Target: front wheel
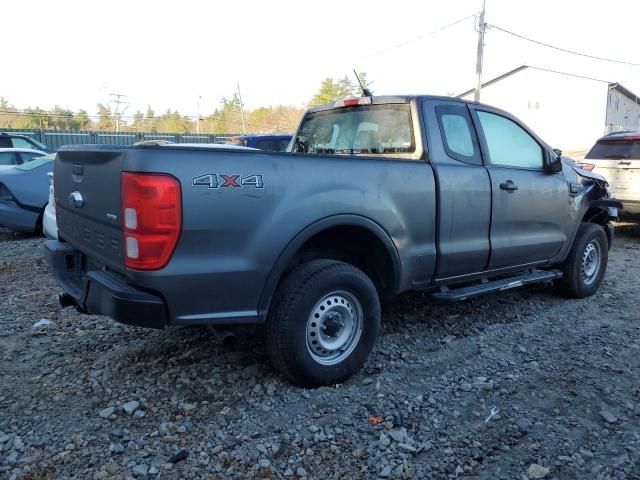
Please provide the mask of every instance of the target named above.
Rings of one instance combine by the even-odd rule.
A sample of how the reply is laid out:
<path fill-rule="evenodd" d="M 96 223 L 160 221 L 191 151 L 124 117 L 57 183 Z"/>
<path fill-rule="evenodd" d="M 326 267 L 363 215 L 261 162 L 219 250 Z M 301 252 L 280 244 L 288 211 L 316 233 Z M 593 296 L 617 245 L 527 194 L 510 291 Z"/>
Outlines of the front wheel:
<path fill-rule="evenodd" d="M 563 293 L 574 298 L 584 298 L 592 295 L 597 291 L 603 280 L 606 271 L 608 260 L 608 241 L 603 228 L 599 225 L 591 223 L 581 223 L 572 247 L 567 257 L 561 266 L 564 275 L 559 284 Z"/>
<path fill-rule="evenodd" d="M 380 308 L 378 295 L 375 286 L 366 274 L 352 265 L 332 260 L 315 260 L 297 267 L 287 275 L 278 288 L 266 324 L 267 349 L 273 365 L 293 382 L 299 385 L 311 387 L 341 383 L 361 368 L 372 349 L 378 333 L 380 320 Z"/>

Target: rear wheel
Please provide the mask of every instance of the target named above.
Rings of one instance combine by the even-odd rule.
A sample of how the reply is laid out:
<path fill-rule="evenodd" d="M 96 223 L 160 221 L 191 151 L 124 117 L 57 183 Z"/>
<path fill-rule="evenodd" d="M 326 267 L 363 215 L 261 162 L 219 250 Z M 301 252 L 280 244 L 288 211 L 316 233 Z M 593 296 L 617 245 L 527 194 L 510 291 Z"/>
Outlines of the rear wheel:
<path fill-rule="evenodd" d="M 572 247 L 566 259 L 561 266 L 563 277 L 559 283 L 561 289 L 566 295 L 576 298 L 582 298 L 590 296 L 596 292 L 603 281 L 608 261 L 608 242 L 606 234 L 601 226 L 593 223 L 581 223 Z"/>
<path fill-rule="evenodd" d="M 374 285 L 366 274 L 352 265 L 332 260 L 315 260 L 299 266 L 289 273 L 278 288 L 266 323 L 267 347 L 272 363 L 294 383 L 304 386 L 317 386 L 341 383 L 360 369 L 373 347 L 378 333 L 380 318 L 379 299 Z"/>

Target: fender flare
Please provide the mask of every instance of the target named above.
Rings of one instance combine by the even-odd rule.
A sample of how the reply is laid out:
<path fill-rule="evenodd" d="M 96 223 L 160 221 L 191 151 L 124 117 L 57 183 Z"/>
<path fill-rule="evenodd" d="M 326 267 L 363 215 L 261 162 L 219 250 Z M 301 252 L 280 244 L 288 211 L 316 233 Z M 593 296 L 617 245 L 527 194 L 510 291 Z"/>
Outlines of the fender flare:
<path fill-rule="evenodd" d="M 401 262 L 397 248 L 388 232 L 381 227 L 378 223 L 366 217 L 353 214 L 339 214 L 321 219 L 309 225 L 299 232 L 286 246 L 279 255 L 270 272 L 263 287 L 258 306 L 258 317 L 264 322 L 274 294 L 278 284 L 287 266 L 301 247 L 312 237 L 325 230 L 336 227 L 358 227 L 366 229 L 377 237 L 384 245 L 392 260 L 394 277 L 391 291 L 396 291 L 400 283 L 401 275 Z"/>
<path fill-rule="evenodd" d="M 581 220 L 590 208 L 599 208 L 606 211 L 610 208 L 623 209 L 623 203 L 616 199 L 597 199 L 586 202 L 579 215 Z M 562 256 L 561 262 L 565 260 L 572 246 L 575 241 L 578 230 L 582 221 L 579 221 L 573 230 L 571 240 L 568 244 L 568 246 Z M 613 241 L 613 229 L 603 225 L 609 245 L 609 249 L 611 248 Z"/>

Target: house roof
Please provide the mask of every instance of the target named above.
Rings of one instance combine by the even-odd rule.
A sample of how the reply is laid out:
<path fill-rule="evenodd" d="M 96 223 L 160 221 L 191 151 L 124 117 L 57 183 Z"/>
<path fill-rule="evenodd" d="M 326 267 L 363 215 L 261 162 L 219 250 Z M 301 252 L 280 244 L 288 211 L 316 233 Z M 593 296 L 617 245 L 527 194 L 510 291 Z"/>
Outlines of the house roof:
<path fill-rule="evenodd" d="M 527 65 L 521 65 L 482 84 L 482 88 L 486 87 L 499 82 L 526 69 L 533 69 L 568 76 L 589 80 L 600 82 L 608 84 L 609 88 L 618 91 L 636 103 L 640 104 L 640 97 L 619 83 L 601 79 L 549 69 Z M 459 98 L 466 96 L 474 92 L 475 89 L 470 89 L 456 96 Z"/>

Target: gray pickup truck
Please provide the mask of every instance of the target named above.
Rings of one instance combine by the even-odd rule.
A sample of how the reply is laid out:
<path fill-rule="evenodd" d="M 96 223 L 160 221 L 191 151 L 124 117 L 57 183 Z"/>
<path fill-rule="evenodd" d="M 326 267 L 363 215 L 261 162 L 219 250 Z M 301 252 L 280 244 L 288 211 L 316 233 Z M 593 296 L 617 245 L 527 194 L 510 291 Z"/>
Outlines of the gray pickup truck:
<path fill-rule="evenodd" d="M 593 294 L 602 282 L 613 237 L 612 219 L 621 204 L 609 197 L 605 178 L 576 168 L 509 113 L 487 106 L 445 97 L 423 96 L 364 96 L 310 109 L 304 116 L 287 153 L 271 153 L 239 147 L 162 144 L 125 147 L 101 146 L 70 146 L 59 150 L 55 164 L 55 192 L 60 240 L 45 242 L 48 261 L 63 292 L 61 302 L 89 313 L 106 315 L 126 324 L 159 328 L 172 325 L 211 325 L 262 324 L 267 351 L 274 365 L 293 382 L 310 387 L 343 382 L 363 365 L 379 333 L 380 300 L 413 289 L 429 290 L 437 301 L 450 302 L 538 282 L 553 282 L 569 296 L 581 298 Z"/>

